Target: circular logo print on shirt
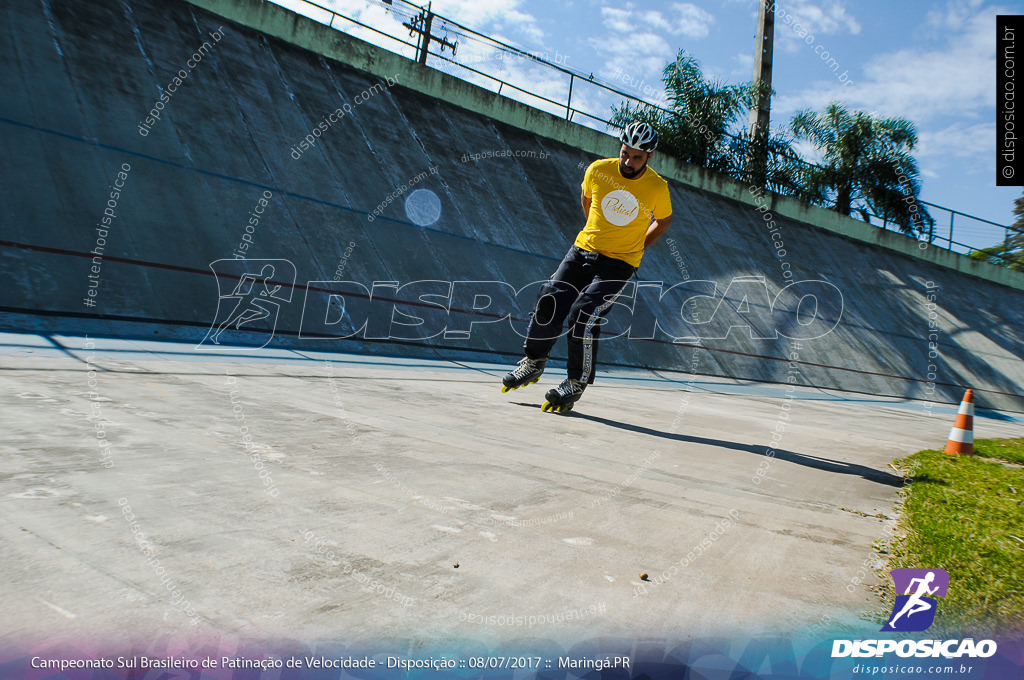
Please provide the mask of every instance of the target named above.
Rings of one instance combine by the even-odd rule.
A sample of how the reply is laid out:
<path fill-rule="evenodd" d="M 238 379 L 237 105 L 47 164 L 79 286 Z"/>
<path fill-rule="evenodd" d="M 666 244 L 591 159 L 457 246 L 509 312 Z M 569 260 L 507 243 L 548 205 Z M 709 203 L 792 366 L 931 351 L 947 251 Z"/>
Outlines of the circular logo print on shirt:
<path fill-rule="evenodd" d="M 624 226 L 630 223 L 638 216 L 639 206 L 638 202 L 634 195 L 624 190 L 615 190 L 605 196 L 601 205 L 603 216 L 612 224 L 618 226 Z"/>

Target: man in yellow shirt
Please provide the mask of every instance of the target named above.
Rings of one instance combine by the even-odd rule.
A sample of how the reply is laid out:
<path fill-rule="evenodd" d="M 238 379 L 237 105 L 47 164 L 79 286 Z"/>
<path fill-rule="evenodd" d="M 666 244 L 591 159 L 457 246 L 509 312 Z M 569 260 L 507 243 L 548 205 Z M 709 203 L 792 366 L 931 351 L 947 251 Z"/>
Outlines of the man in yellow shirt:
<path fill-rule="evenodd" d="M 582 184 L 581 203 L 588 220 L 556 271 L 540 290 L 527 332 L 523 359 L 503 380 L 503 392 L 538 382 L 550 352 L 569 317 L 567 379 L 545 394 L 544 411 L 568 411 L 594 380 L 597 343 L 602 318 L 634 274 L 646 248 L 656 242 L 670 226 L 672 210 L 667 182 L 647 165 L 658 142 L 657 132 L 647 123 L 635 122 L 626 127 L 620 137 L 621 145 L 619 158 L 597 160 L 588 167 Z"/>

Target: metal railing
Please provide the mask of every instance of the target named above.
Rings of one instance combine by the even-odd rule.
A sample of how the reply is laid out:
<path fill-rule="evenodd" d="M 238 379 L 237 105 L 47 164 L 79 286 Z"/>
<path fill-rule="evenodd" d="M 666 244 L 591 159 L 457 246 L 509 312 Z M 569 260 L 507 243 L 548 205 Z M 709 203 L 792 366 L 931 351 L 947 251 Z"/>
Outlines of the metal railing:
<path fill-rule="evenodd" d="M 485 87 L 500 94 L 506 89 L 550 106 L 537 108 L 561 115 L 570 120 L 579 115 L 606 126 L 611 126 L 609 119 L 593 113 L 594 105 L 592 101 L 588 110 L 572 106 L 574 88 L 581 83 L 591 85 L 606 96 L 614 94 L 614 100 L 602 109 L 607 111 L 622 98 L 646 105 L 657 105 L 605 83 L 593 75 L 551 62 L 537 55 L 500 41 L 439 15 L 434 15 L 435 30 L 454 32 L 460 37 L 469 38 L 478 46 L 487 46 L 497 54 L 510 54 L 526 63 L 559 72 L 567 78 L 565 102 L 528 90 L 528 73 L 519 86 L 510 80 L 480 70 L 440 52 L 428 50 L 429 56 L 477 77 L 461 77 L 442 68 L 448 74 L 481 86 L 480 78 L 486 83 Z M 284 7 L 309 6 L 325 15 L 321 18 L 311 15 L 306 15 L 339 31 L 344 30 L 334 23 L 336 19 L 342 19 L 354 25 L 407 47 L 419 50 L 421 45 L 409 42 L 310 0 L 273 0 Z M 383 7 L 400 18 L 410 16 L 395 9 L 396 2 L 422 13 L 427 10 L 406 0 L 374 0 L 367 5 Z M 483 61 L 491 60 L 477 56 L 474 60 Z M 577 101 L 581 94 L 577 91 Z"/>
<path fill-rule="evenodd" d="M 613 126 L 608 118 L 602 117 L 600 111 L 608 112 L 625 100 L 670 113 L 664 107 L 613 86 L 590 74 L 552 62 L 545 58 L 493 38 L 406 0 L 368 0 L 367 6 L 381 9 L 397 18 L 413 19 L 429 12 L 435 22 L 431 30 L 445 34 L 446 40 L 453 34 L 464 42 L 456 42 L 451 56 L 429 49 L 434 39 L 427 39 L 426 55 L 422 54 L 423 33 L 415 44 L 319 4 L 313 0 L 272 0 L 277 4 L 294 9 L 298 7 L 311 7 L 324 14 L 322 19 L 304 12 L 307 16 L 342 32 L 341 26 L 334 23 L 340 19 L 360 28 L 346 32 L 358 38 L 361 29 L 417 51 L 413 57 L 399 49 L 397 53 L 410 59 L 432 57 L 438 69 L 450 75 L 555 115 L 564 116 L 568 121 L 580 116 L 579 123 L 603 132 Z M 1005 225 L 918 199 L 917 202 L 948 215 L 948 221 L 939 220 L 941 216 L 932 215 L 935 222 L 926 238 L 905 235 L 916 240 L 945 243 L 944 249 L 969 253 L 981 248 L 954 239 L 954 219 L 998 227 L 1004 231 L 1004 239 L 1011 230 Z M 500 75 L 483 71 L 455 58 L 459 44 L 473 46 L 477 53 L 468 61 L 497 61 L 504 64 L 506 55 L 510 55 L 526 67 L 514 73 L 510 68 Z M 541 94 L 530 89 L 537 80 L 535 67 L 545 74 L 555 71 L 567 78 L 564 102 L 549 93 Z M 882 217 L 868 213 L 868 224 L 887 230 L 890 225 Z M 401 26 L 415 32 L 411 24 L 403 22 Z M 519 84 L 511 82 L 514 75 L 519 75 Z M 574 89 L 578 106 L 573 106 Z M 743 141 L 729 134 L 733 141 Z M 655 89 L 662 90 L 660 81 Z M 489 53 L 481 56 L 481 49 Z M 588 88 L 581 92 L 580 85 Z"/>
<path fill-rule="evenodd" d="M 1004 240 L 1010 236 L 1011 229 L 1005 225 L 948 208 L 922 200 L 917 200 L 916 202 L 947 214 L 949 220 L 942 220 L 935 214 L 931 215 L 935 221 L 930 230 L 927 239 L 921 239 L 933 243 L 937 241 L 949 244 L 944 248 L 955 251 L 954 246 L 966 250 L 968 254 L 981 248 L 954 240 L 954 225 L 956 216 L 960 216 L 962 221 L 976 222 L 1004 229 Z M 871 216 L 883 223 L 879 224 L 872 221 L 873 225 L 883 229 L 888 229 L 888 224 L 876 215 Z M 948 236 L 941 235 L 939 230 L 944 231 L 948 230 Z"/>

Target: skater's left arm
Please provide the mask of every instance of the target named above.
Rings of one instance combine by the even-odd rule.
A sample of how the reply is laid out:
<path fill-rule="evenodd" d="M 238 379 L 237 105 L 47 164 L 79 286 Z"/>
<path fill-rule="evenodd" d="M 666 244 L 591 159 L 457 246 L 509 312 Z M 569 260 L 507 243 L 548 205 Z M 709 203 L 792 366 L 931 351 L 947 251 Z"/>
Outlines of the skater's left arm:
<path fill-rule="evenodd" d="M 673 212 L 671 198 L 667 183 L 659 177 L 661 187 L 649 203 L 649 208 L 652 220 L 647 230 L 644 243 L 644 249 L 648 248 L 658 241 L 663 234 L 667 231 L 670 225 Z"/>
<path fill-rule="evenodd" d="M 651 246 L 660 239 L 660 238 L 668 229 L 671 223 L 672 215 L 653 220 L 647 231 L 644 244 L 645 249 Z"/>

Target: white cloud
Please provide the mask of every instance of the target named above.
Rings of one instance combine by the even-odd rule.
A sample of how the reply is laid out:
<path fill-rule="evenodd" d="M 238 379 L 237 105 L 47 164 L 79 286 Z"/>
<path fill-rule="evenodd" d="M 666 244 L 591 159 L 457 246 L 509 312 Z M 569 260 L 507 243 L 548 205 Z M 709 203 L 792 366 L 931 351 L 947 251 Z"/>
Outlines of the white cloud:
<path fill-rule="evenodd" d="M 919 143 L 915 151 L 917 157 L 923 159 L 968 158 L 984 158 L 990 165 L 994 154 L 994 141 L 996 137 L 995 123 L 980 123 L 971 125 L 961 121 L 957 121 L 941 129 L 922 130 L 918 135 Z"/>
<path fill-rule="evenodd" d="M 511 10 L 504 15 L 499 25 L 507 26 L 515 29 L 528 40 L 537 43 L 543 42 L 546 36 L 545 32 L 537 25 L 536 18 L 529 14 L 524 13 L 517 10 Z"/>
<path fill-rule="evenodd" d="M 632 32 L 633 28 L 629 21 L 633 11 L 609 7 L 602 7 L 600 11 L 603 21 L 604 26 L 610 30 L 621 33 L 628 33 Z"/>
<path fill-rule="evenodd" d="M 988 185 L 994 159 L 995 126 L 991 117 L 995 104 L 995 16 L 1001 9 L 991 6 L 983 7 L 979 0 L 953 0 L 924 18 L 914 34 L 926 47 L 906 48 L 875 55 L 859 70 L 848 64 L 856 83 L 846 88 L 835 79 L 814 83 L 795 95 L 777 97 L 772 106 L 779 121 L 786 120 L 794 110 L 807 107 L 820 112 L 830 101 L 842 101 L 852 109 L 867 111 L 877 116 L 899 116 L 912 122 L 917 129 L 918 144 L 913 153 L 918 160 L 922 178 L 941 188 L 941 197 L 930 199 L 964 208 L 973 205 L 979 214 L 986 215 L 977 200 L 979 177 L 983 186 Z M 988 214 L 989 219 L 1002 219 Z"/>
<path fill-rule="evenodd" d="M 820 163 L 823 158 L 818 149 L 809 142 L 802 140 L 794 142 L 793 147 L 794 149 L 800 157 L 812 163 Z"/>
<path fill-rule="evenodd" d="M 670 7 L 671 12 L 669 17 L 656 10 L 636 10 L 632 3 L 626 3 L 624 8 L 606 6 L 601 8 L 601 14 L 604 26 L 614 32 L 631 34 L 632 42 L 640 37 L 632 35 L 639 31 L 658 31 L 673 35 L 682 35 L 692 38 L 704 38 L 710 33 L 710 26 L 714 21 L 714 17 L 705 10 L 691 3 L 673 3 Z"/>
<path fill-rule="evenodd" d="M 517 11 L 521 0 L 490 0 L 483 2 L 476 0 L 433 0 L 432 5 L 432 11 L 436 13 L 447 17 L 471 28 L 483 32 L 480 28 L 495 23 L 500 23 L 509 12 Z"/>
<path fill-rule="evenodd" d="M 730 75 L 739 77 L 740 81 L 747 81 L 751 80 L 753 71 L 753 52 L 740 52 L 733 56 L 732 61 L 736 66 L 730 70 Z"/>
<path fill-rule="evenodd" d="M 985 10 L 976 14 L 958 26 L 958 32 L 947 39 L 948 44 L 932 50 L 906 49 L 876 56 L 863 67 L 863 78 L 856 78 L 853 86 L 845 86 L 836 80 L 819 83 L 793 97 L 781 97 L 780 102 L 793 109 L 805 107 L 820 109 L 833 100 L 842 101 L 859 110 L 874 111 L 884 116 L 900 116 L 912 121 L 920 128 L 942 117 L 953 116 L 976 118 L 987 115 L 995 104 L 994 72 L 995 68 L 994 47 L 995 15 Z"/>
<path fill-rule="evenodd" d="M 545 32 L 541 29 L 536 17 L 529 13 L 520 10 L 521 0 L 488 0 L 484 2 L 477 0 L 433 0 L 432 11 L 486 35 L 493 35 L 499 30 L 513 30 L 518 38 L 511 43 L 541 43 L 545 38 Z"/>
<path fill-rule="evenodd" d="M 696 39 L 706 37 L 714 20 L 714 16 L 693 3 L 673 2 L 664 12 L 652 9 L 638 9 L 631 1 L 617 7 L 603 6 L 600 11 L 603 26 L 609 31 L 608 35 L 596 35 L 587 40 L 595 52 L 606 58 L 599 74 L 614 86 L 626 92 L 651 101 L 664 103 L 664 87 L 661 80 L 664 67 L 675 57 L 678 45 L 675 35 Z M 629 40 L 623 40 L 623 35 L 629 35 Z"/>
<path fill-rule="evenodd" d="M 930 10 L 927 16 L 926 26 L 941 31 L 955 31 L 961 28 L 965 21 L 969 20 L 983 4 L 985 0 L 951 0 L 945 7 Z"/>
<path fill-rule="evenodd" d="M 714 16 L 703 9 L 691 3 L 675 3 L 671 4 L 672 16 L 670 20 L 671 25 L 677 26 L 676 30 L 669 29 L 673 35 L 683 35 L 693 38 L 704 38 L 709 34 L 711 25 L 714 21 Z"/>
<path fill-rule="evenodd" d="M 497 37 L 500 30 L 512 32 L 516 38 L 503 40 L 512 44 L 542 44 L 546 36 L 534 16 L 518 9 L 522 0 L 434 0 L 432 10 L 435 14 L 459 23 L 487 35 Z M 389 6 L 380 0 L 321 0 L 318 4 L 396 38 L 409 42 L 415 42 L 417 38 L 409 36 L 409 29 L 402 25 L 419 12 L 403 3 L 395 2 Z M 341 30 L 387 49 L 412 57 L 414 50 L 346 20 L 336 18 L 333 23 Z M 278 4 L 327 24 L 329 13 L 299 0 L 273 0 Z M 437 37 L 446 37 L 453 42 L 460 39 L 454 33 L 458 30 L 452 27 L 446 32 L 446 23 L 439 18 L 435 18 L 432 33 Z M 459 49 L 471 49 L 467 40 L 460 40 Z"/>
<path fill-rule="evenodd" d="M 391 36 L 408 41 L 408 30 L 402 26 L 408 12 L 397 12 L 379 3 L 369 3 L 364 0 L 326 0 L 322 5 L 344 17 L 348 17 Z M 299 0 L 274 0 L 275 3 L 325 24 L 330 24 L 348 34 L 411 58 L 415 50 L 342 18 L 332 17 L 330 13 Z"/>
<path fill-rule="evenodd" d="M 665 21 L 661 13 L 655 10 L 636 11 L 635 14 L 639 19 L 638 23 L 648 26 L 656 27 Z"/>
<path fill-rule="evenodd" d="M 661 75 L 664 66 L 673 59 L 674 49 L 665 38 L 657 34 L 648 32 L 636 34 L 634 39 L 627 42 L 610 40 L 603 38 L 591 38 L 589 42 L 595 50 L 608 56 L 602 72 L 613 72 L 621 74 L 629 74 L 632 79 L 646 78 L 660 85 Z"/>
<path fill-rule="evenodd" d="M 861 30 L 861 25 L 845 8 L 839 0 L 831 0 L 816 3 L 815 0 L 792 0 L 775 5 L 775 32 L 776 46 L 787 52 L 795 52 L 806 48 L 808 36 L 815 42 L 820 42 L 820 37 L 846 33 L 857 36 Z"/>

